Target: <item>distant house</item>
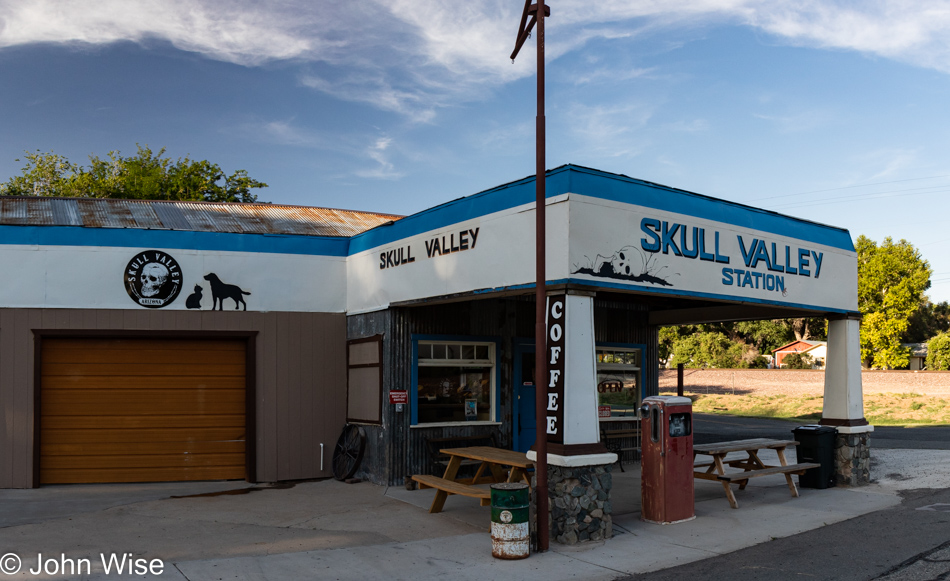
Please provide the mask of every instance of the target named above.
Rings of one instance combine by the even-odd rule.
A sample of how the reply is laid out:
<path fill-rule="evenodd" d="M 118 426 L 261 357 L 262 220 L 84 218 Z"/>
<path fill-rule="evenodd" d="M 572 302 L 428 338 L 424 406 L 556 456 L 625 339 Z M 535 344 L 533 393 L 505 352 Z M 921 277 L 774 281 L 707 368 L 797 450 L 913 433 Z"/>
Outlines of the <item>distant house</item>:
<path fill-rule="evenodd" d="M 928 352 L 927 343 L 903 343 L 902 346 L 910 349 L 911 351 L 908 369 L 911 370 L 916 371 L 925 369 L 926 358 Z"/>
<path fill-rule="evenodd" d="M 797 340 L 773 350 L 774 366 L 778 368 L 782 367 L 785 356 L 795 353 L 806 353 L 812 357 L 814 361 L 814 368 L 824 368 L 826 357 L 827 344 L 823 341 L 813 341 Z"/>

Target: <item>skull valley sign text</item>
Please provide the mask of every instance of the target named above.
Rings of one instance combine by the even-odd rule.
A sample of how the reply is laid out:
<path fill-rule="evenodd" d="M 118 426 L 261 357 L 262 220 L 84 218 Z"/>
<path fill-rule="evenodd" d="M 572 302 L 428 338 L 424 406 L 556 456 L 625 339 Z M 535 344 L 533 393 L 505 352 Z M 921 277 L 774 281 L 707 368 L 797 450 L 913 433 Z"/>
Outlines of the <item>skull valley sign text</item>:
<path fill-rule="evenodd" d="M 182 271 L 176 260 L 166 253 L 155 250 L 148 250 L 138 254 L 130 260 L 125 270 L 123 278 L 126 289 L 131 299 L 140 305 L 149 308 L 161 308 L 173 302 L 180 292 L 182 285 Z"/>

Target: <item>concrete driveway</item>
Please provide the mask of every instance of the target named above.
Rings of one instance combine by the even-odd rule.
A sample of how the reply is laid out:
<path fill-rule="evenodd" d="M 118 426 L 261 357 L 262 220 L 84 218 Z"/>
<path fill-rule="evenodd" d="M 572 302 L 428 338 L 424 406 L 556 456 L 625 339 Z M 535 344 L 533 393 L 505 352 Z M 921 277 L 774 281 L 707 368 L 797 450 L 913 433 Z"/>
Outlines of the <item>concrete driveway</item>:
<path fill-rule="evenodd" d="M 0 490 L 0 555 L 14 553 L 21 559 L 22 570 L 9 578 L 66 579 L 141 579 L 153 576 L 106 574 L 99 554 L 131 554 L 130 559 L 159 560 L 163 566 L 162 578 L 196 581 L 227 579 L 480 579 L 507 577 L 522 579 L 612 579 L 622 575 L 656 570 L 702 559 L 831 524 L 897 505 L 899 489 L 926 487 L 931 482 L 947 482 L 950 452 L 927 450 L 875 450 L 875 470 L 882 480 L 861 489 L 802 490 L 800 498 L 791 498 L 782 477 L 756 479 L 738 495 L 740 509 L 730 509 L 719 483 L 696 481 L 696 521 L 669 526 L 650 525 L 639 520 L 639 472 L 634 465 L 624 473 L 614 470 L 614 539 L 571 548 L 552 544 L 551 551 L 515 563 L 491 558 L 489 510 L 470 498 L 450 497 L 443 513 L 433 515 L 426 512 L 434 492 L 381 487 L 366 483 L 349 485 L 331 480 L 277 487 L 231 482 L 181 484 L 49 486 L 35 490 Z M 60 567 L 65 559 L 89 559 L 90 575 L 65 575 L 61 572 L 33 574 L 39 553 Z"/>

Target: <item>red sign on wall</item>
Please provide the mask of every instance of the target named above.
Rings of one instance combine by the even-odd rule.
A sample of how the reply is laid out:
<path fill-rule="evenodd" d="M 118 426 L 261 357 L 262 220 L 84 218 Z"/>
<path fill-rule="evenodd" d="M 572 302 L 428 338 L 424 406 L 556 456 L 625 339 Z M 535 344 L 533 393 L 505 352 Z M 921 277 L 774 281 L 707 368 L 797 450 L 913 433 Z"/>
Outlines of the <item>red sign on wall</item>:
<path fill-rule="evenodd" d="M 598 418 L 607 418 L 611 417 L 611 407 L 608 405 L 602 405 L 598 407 Z"/>
<path fill-rule="evenodd" d="M 408 404 L 408 391 L 403 390 L 401 391 L 389 391 L 389 399 L 391 404 Z"/>

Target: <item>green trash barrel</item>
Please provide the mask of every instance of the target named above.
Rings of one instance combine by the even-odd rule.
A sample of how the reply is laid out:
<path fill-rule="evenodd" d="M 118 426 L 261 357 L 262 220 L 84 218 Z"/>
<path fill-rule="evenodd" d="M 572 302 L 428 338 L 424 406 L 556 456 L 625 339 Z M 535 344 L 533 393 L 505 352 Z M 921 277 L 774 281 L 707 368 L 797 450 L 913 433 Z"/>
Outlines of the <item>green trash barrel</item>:
<path fill-rule="evenodd" d="M 521 559 L 529 557 L 529 488 L 527 484 L 521 483 L 501 483 L 491 485 L 491 521 L 492 553 L 493 557 L 504 559 Z"/>

